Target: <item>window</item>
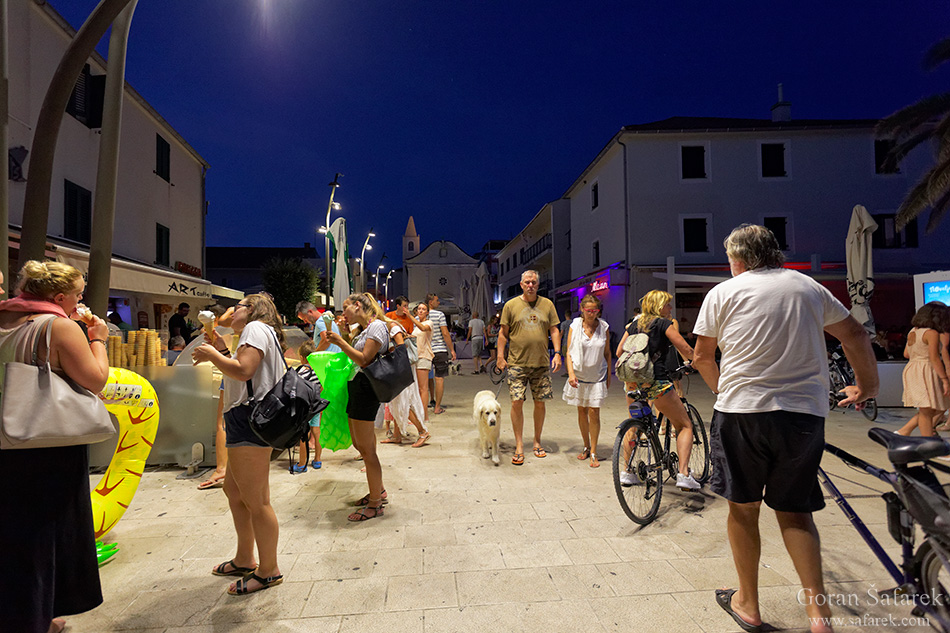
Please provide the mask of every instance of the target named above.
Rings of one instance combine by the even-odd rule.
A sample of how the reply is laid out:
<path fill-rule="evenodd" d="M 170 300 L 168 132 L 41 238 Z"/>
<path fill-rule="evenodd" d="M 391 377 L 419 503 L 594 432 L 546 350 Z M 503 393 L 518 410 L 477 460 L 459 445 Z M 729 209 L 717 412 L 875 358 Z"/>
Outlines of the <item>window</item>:
<path fill-rule="evenodd" d="M 156 164 L 155 173 L 164 180 L 170 182 L 170 146 L 168 142 L 156 133 Z"/>
<path fill-rule="evenodd" d="M 592 244 L 592 267 L 597 269 L 600 265 L 600 254 L 599 241 L 594 241 Z"/>
<path fill-rule="evenodd" d="M 567 250 L 571 250 L 571 231 L 569 230 L 566 232 Z"/>
<path fill-rule="evenodd" d="M 514 252 L 512 256 L 514 266 L 518 266 L 519 257 L 518 256 L 518 252 Z"/>
<path fill-rule="evenodd" d="M 689 215 L 681 216 L 681 239 L 682 251 L 685 253 L 710 253 L 711 231 L 711 215 L 707 214 L 702 215 Z"/>
<path fill-rule="evenodd" d="M 918 248 L 918 241 L 917 222 L 915 218 L 906 225 L 902 231 L 896 231 L 895 214 L 874 214 L 873 217 L 879 228 L 872 235 L 872 247 L 884 249 L 901 248 Z"/>
<path fill-rule="evenodd" d="M 87 63 L 78 78 L 67 104 L 66 112 L 91 129 L 100 128 L 102 124 L 102 118 L 104 97 L 105 75 L 91 75 L 90 67 Z"/>
<path fill-rule="evenodd" d="M 591 186 L 590 194 L 591 196 L 591 210 L 596 209 L 599 205 L 599 182 L 594 182 Z"/>
<path fill-rule="evenodd" d="M 761 174 L 763 178 L 774 178 L 787 177 L 785 152 L 786 148 L 785 143 L 761 143 Z"/>
<path fill-rule="evenodd" d="M 410 241 L 408 244 L 408 252 L 413 252 L 414 250 L 414 243 Z"/>
<path fill-rule="evenodd" d="M 874 152 L 875 174 L 897 174 L 901 173 L 895 157 L 891 153 L 896 146 L 896 141 L 892 140 L 874 140 Z"/>
<path fill-rule="evenodd" d="M 159 265 L 170 266 L 169 248 L 170 242 L 170 232 L 169 228 L 156 222 L 156 250 L 155 263 Z"/>
<path fill-rule="evenodd" d="M 707 179 L 706 166 L 706 147 L 702 145 L 696 146 L 687 146 L 681 146 L 681 175 L 682 179 Z"/>
<path fill-rule="evenodd" d="M 91 241 L 91 204 L 92 200 L 91 191 L 65 179 L 64 214 L 64 227 L 63 238 L 87 244 Z"/>
<path fill-rule="evenodd" d="M 771 217 L 765 217 L 762 224 L 774 234 L 781 250 L 785 251 L 789 250 L 787 235 L 787 218 L 783 216 L 775 216 Z"/>

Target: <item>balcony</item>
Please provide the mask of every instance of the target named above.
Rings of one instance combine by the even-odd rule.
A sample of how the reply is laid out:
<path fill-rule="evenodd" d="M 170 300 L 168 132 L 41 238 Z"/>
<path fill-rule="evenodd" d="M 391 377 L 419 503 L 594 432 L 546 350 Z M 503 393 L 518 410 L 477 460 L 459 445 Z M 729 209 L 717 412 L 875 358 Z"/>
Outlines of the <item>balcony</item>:
<path fill-rule="evenodd" d="M 522 265 L 528 264 L 544 252 L 552 248 L 552 235 L 549 233 L 543 236 L 529 247 L 528 248 L 520 249 L 520 255 L 519 259 Z"/>

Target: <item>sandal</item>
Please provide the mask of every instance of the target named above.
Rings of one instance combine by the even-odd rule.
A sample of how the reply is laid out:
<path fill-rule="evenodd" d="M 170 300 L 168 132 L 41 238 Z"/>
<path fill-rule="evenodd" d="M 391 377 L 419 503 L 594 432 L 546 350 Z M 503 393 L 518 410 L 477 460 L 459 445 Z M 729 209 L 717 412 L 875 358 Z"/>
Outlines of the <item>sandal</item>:
<path fill-rule="evenodd" d="M 366 506 L 370 503 L 371 499 L 369 494 L 367 494 L 352 505 L 357 506 Z M 381 493 L 381 500 L 382 504 L 388 504 L 388 494 L 384 489 Z"/>
<path fill-rule="evenodd" d="M 384 515 L 383 506 L 385 501 L 381 499 L 377 505 L 369 505 L 349 515 L 348 520 L 352 522 L 359 522 L 364 521 Z M 368 513 L 372 511 L 372 515 Z"/>
<path fill-rule="evenodd" d="M 515 465 L 523 465 L 524 461 L 524 455 L 520 453 L 515 453 L 513 456 L 512 460 L 512 464 Z"/>
<path fill-rule="evenodd" d="M 224 479 L 223 478 L 219 479 L 209 479 L 202 482 L 196 487 L 200 490 L 205 490 L 217 488 L 223 488 L 224 483 Z"/>
<path fill-rule="evenodd" d="M 429 440 L 431 436 L 429 432 L 425 432 L 420 435 L 416 442 L 412 444 L 412 448 L 417 448 L 421 447 Z"/>
<path fill-rule="evenodd" d="M 243 577 L 255 571 L 257 567 L 251 568 L 240 567 L 235 565 L 233 559 L 220 564 L 213 569 L 212 574 L 218 576 L 236 576 Z M 231 569 L 225 572 L 225 568 L 230 565 Z"/>
<path fill-rule="evenodd" d="M 601 465 L 596 454 L 591 452 L 590 457 L 590 462 L 589 466 L 592 468 L 597 468 Z"/>
<path fill-rule="evenodd" d="M 535 456 L 539 458 L 543 458 L 547 456 L 545 449 L 541 447 L 535 447 L 533 450 Z"/>
<path fill-rule="evenodd" d="M 589 447 L 585 447 L 580 454 L 576 455 L 578 460 L 583 460 L 587 459 L 591 456 L 591 452 Z"/>
<path fill-rule="evenodd" d="M 381 444 L 401 444 L 403 440 L 402 441 L 402 437 L 397 438 L 389 436 L 385 439 L 380 441 Z"/>
<path fill-rule="evenodd" d="M 237 581 L 233 589 L 229 587 L 228 594 L 233 595 L 244 595 L 263 590 L 282 583 L 283 581 L 283 576 L 279 575 L 263 578 L 254 573 L 251 574 Z M 255 589 L 249 589 L 248 584 L 251 580 L 255 580 L 261 585 Z"/>
<path fill-rule="evenodd" d="M 313 460 L 311 464 L 314 469 L 318 469 L 322 468 L 322 461 L 314 460 Z"/>

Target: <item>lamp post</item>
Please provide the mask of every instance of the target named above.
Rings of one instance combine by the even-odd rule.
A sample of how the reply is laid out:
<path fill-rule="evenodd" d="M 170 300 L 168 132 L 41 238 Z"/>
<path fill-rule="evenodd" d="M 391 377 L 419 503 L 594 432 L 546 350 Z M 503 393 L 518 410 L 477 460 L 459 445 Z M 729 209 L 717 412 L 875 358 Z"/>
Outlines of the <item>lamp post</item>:
<path fill-rule="evenodd" d="M 388 289 L 389 281 L 391 278 L 393 274 L 393 270 L 390 270 L 385 280 L 385 300 L 388 308 Z"/>
<path fill-rule="evenodd" d="M 330 216 L 332 210 L 341 210 L 341 204 L 334 202 L 335 191 L 340 185 L 338 179 L 342 174 L 336 172 L 334 182 L 328 183 L 331 189 L 326 216 L 326 223 L 322 230 L 325 234 L 325 251 L 326 285 L 325 304 L 328 309 L 330 305 L 331 279 L 329 245 L 330 239 Z"/>
<path fill-rule="evenodd" d="M 375 277 L 374 296 L 378 298 L 379 276 L 380 271 L 384 268 L 383 262 L 386 258 L 385 251 L 380 258 Z"/>
<path fill-rule="evenodd" d="M 371 227 L 370 231 L 368 234 L 361 251 L 360 262 L 360 278 L 361 292 L 366 292 L 366 285 L 364 275 L 364 270 L 365 254 L 366 250 L 372 250 L 372 246 L 369 243 L 370 238 L 376 236 Z"/>

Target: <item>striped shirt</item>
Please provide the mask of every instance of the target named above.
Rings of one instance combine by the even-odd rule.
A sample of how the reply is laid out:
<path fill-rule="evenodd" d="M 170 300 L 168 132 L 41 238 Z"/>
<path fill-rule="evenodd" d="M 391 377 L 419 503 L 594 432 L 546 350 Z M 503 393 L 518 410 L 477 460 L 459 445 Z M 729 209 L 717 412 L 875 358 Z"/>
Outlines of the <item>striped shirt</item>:
<path fill-rule="evenodd" d="M 432 335 L 431 346 L 433 353 L 448 352 L 448 348 L 441 329 L 443 326 L 447 327 L 447 323 L 445 315 L 441 311 L 435 310 L 430 310 L 428 318 L 432 325 Z"/>

